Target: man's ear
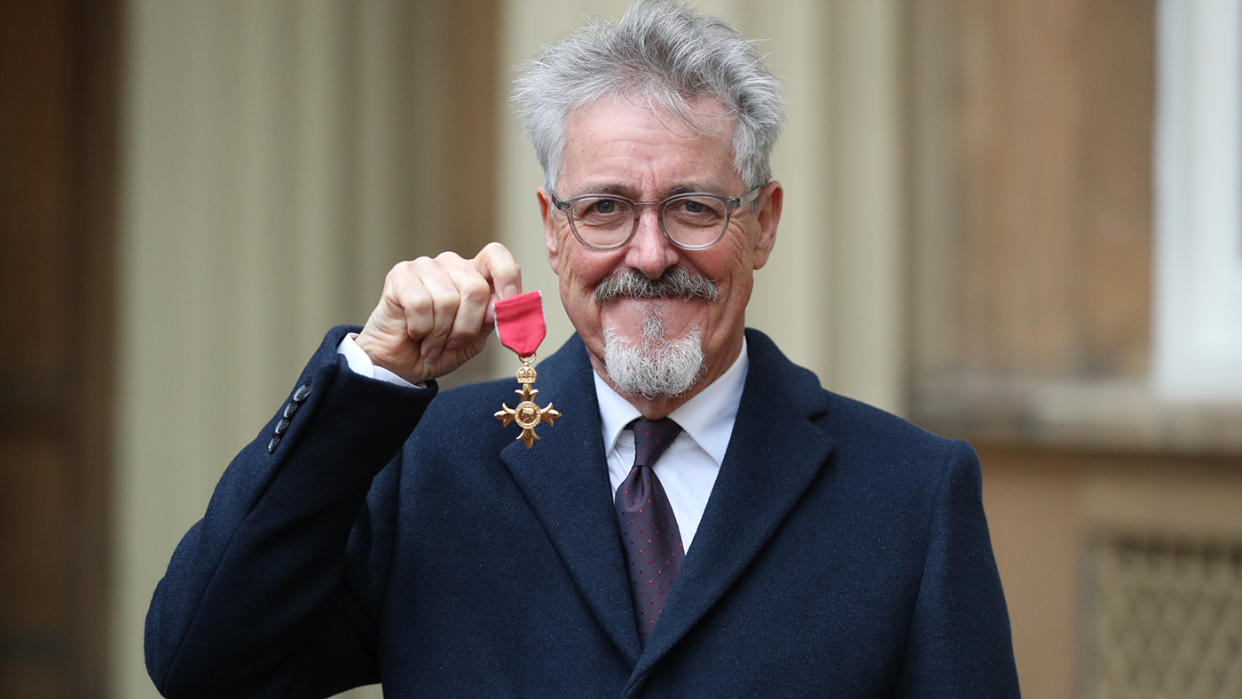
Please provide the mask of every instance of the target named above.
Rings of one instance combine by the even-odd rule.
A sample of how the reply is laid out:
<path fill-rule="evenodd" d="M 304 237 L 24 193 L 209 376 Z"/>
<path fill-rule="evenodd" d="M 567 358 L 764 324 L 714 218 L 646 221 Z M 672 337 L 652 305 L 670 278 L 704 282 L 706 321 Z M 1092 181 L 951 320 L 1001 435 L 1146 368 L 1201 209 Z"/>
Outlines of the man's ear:
<path fill-rule="evenodd" d="M 536 193 L 543 223 L 545 238 L 545 245 L 550 265 L 555 274 L 559 274 L 559 242 L 556 235 L 555 217 L 557 209 L 552 205 L 551 196 L 541 186 Z"/>
<path fill-rule="evenodd" d="M 765 191 L 761 192 L 759 199 L 760 207 L 757 216 L 759 231 L 753 250 L 753 269 L 759 269 L 764 266 L 774 246 L 777 230 L 781 215 L 783 203 L 783 189 L 778 181 L 774 180 L 765 186 Z"/>

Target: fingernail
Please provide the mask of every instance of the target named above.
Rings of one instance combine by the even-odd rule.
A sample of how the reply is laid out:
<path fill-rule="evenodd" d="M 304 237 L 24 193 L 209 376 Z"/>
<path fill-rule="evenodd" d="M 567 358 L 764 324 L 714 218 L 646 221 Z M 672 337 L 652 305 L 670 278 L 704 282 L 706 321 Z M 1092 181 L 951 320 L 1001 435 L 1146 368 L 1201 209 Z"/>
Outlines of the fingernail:
<path fill-rule="evenodd" d="M 441 352 L 441 348 L 433 348 L 426 352 L 423 358 L 429 361 L 433 361 L 440 356 Z"/>
<path fill-rule="evenodd" d="M 502 291 L 502 297 L 507 298 L 518 294 L 518 288 L 515 284 L 506 285 Z"/>

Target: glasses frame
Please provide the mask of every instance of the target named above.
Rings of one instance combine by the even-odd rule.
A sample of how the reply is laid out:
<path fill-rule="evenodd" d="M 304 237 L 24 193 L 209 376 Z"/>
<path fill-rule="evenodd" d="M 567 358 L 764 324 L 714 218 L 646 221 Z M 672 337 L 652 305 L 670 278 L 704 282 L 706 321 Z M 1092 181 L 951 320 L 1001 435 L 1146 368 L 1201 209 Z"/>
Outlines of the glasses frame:
<path fill-rule="evenodd" d="M 622 195 L 603 193 L 588 193 L 561 200 L 554 194 L 550 195 L 554 206 L 564 213 L 573 234 L 580 244 L 589 249 L 605 251 L 618 249 L 628 244 L 636 233 L 641 216 L 641 209 L 645 207 L 655 207 L 660 228 L 664 238 L 676 247 L 686 250 L 703 250 L 715 244 L 723 237 L 734 210 L 743 205 L 755 201 L 766 184 L 755 187 L 739 197 L 729 197 L 707 192 L 692 192 L 676 194 L 659 201 L 635 201 Z M 609 245 L 599 245 L 587 242 L 578 231 L 570 210 L 574 203 L 591 198 L 607 198 L 628 203 L 634 207 L 635 213 L 632 226 L 628 235 L 622 241 Z M 724 220 L 716 237 L 708 243 L 696 245 L 683 244 L 673 238 L 668 231 L 664 219 L 664 208 L 671 203 L 685 199 L 710 197 L 721 202 L 726 210 Z"/>

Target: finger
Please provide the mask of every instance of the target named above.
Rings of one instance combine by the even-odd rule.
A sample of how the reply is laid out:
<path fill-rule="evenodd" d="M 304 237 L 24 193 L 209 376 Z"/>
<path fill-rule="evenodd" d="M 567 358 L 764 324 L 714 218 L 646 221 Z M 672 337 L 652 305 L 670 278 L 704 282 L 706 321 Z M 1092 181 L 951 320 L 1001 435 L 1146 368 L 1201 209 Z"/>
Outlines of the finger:
<path fill-rule="evenodd" d="M 484 321 L 491 297 L 492 290 L 487 281 L 472 264 L 456 255 L 437 258 L 445 272 L 456 288 L 460 300 L 445 349 L 453 350 L 476 342 L 484 332 Z"/>
<path fill-rule="evenodd" d="M 429 301 L 431 309 L 431 322 L 429 328 L 422 338 L 421 353 L 425 359 L 435 359 L 443 349 L 453 325 L 460 301 L 457 289 L 440 263 L 421 257 L 415 264 L 418 279 L 425 290 L 425 296 Z"/>
<path fill-rule="evenodd" d="M 494 242 L 487 245 L 470 261 L 484 278 L 489 282 L 497 300 L 520 294 L 522 286 L 520 267 L 510 251 L 504 245 Z"/>
<path fill-rule="evenodd" d="M 394 322 L 403 323 L 405 335 L 416 344 L 433 329 L 434 311 L 430 295 L 416 272 L 418 261 L 406 261 L 395 266 L 386 279 L 384 293 L 385 305 L 395 313 Z"/>

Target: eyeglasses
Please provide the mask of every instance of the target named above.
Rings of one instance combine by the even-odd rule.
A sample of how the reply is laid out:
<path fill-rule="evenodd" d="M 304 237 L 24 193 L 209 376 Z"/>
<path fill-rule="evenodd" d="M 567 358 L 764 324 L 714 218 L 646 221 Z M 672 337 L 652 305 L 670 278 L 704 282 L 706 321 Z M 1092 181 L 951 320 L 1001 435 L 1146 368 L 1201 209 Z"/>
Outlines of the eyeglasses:
<path fill-rule="evenodd" d="M 565 212 L 574 236 L 585 247 L 597 250 L 616 249 L 628 243 L 637 230 L 641 207 L 657 207 L 659 225 L 665 237 L 679 248 L 690 250 L 704 250 L 719 241 L 725 232 L 733 210 L 756 199 L 762 189 L 761 185 L 736 198 L 698 192 L 678 194 L 659 201 L 634 201 L 624 196 L 604 194 L 585 194 L 562 201 L 552 194 L 553 205 Z"/>

